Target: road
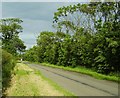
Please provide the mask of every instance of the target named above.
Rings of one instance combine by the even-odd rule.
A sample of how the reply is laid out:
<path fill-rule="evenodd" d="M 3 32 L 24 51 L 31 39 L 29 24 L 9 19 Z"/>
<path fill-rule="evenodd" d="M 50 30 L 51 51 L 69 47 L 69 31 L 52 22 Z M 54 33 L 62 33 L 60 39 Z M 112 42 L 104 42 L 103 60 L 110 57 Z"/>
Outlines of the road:
<path fill-rule="evenodd" d="M 61 86 L 67 90 L 74 93 L 77 96 L 118 96 L 118 83 L 113 82 L 105 80 L 99 80 L 94 78 L 87 75 L 84 75 L 79 73 L 67 71 L 61 69 L 48 67 L 47 66 L 43 66 L 36 64 L 32 64 L 26 63 L 32 68 L 34 68 L 41 71 L 42 74 L 46 77 L 57 83 L 57 84 Z"/>

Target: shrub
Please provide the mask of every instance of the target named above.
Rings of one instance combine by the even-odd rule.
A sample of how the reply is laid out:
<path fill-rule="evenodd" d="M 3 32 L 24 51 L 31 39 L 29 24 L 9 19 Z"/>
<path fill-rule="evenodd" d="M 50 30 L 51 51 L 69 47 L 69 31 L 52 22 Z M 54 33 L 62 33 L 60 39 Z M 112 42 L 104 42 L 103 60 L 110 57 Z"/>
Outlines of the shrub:
<path fill-rule="evenodd" d="M 16 64 L 15 59 L 12 55 L 4 50 L 2 50 L 2 84 L 3 82 L 2 87 L 4 89 L 8 86 L 10 78 L 11 78 L 11 74 L 13 69 L 15 65 Z M 3 89 L 3 91 L 4 91 L 4 90 Z"/>

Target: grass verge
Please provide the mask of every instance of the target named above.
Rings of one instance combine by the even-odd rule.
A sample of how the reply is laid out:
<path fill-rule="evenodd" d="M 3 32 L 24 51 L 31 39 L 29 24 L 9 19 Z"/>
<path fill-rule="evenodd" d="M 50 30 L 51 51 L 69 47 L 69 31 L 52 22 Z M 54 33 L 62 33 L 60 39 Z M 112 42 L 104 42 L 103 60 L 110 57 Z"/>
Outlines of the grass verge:
<path fill-rule="evenodd" d="M 41 64 L 42 65 L 51 67 L 56 68 L 58 68 L 66 70 L 80 73 L 88 75 L 98 79 L 105 80 L 114 81 L 115 82 L 119 82 L 120 80 L 119 81 L 119 76 L 113 76 L 101 74 L 94 71 L 90 69 L 88 69 L 84 67 L 79 67 L 81 66 L 73 68 L 69 67 L 59 66 L 51 64 L 45 63 L 38 63 L 36 64 Z"/>
<path fill-rule="evenodd" d="M 30 68 L 30 67 L 25 64 L 19 63 L 18 62 L 14 69 L 13 74 L 13 76 L 11 82 L 11 86 L 7 89 L 5 93 L 7 93 L 4 95 L 9 96 L 73 96 L 75 95 L 65 90 L 61 87 L 49 79 L 43 76 L 38 70 Z"/>
<path fill-rule="evenodd" d="M 61 87 L 56 83 L 51 80 L 52 79 L 47 78 L 40 73 L 41 72 L 36 70 L 36 74 L 40 75 L 44 80 L 49 81 L 47 82 L 51 85 L 57 90 L 64 94 L 64 96 L 76 96 L 74 94 L 66 90 Z"/>

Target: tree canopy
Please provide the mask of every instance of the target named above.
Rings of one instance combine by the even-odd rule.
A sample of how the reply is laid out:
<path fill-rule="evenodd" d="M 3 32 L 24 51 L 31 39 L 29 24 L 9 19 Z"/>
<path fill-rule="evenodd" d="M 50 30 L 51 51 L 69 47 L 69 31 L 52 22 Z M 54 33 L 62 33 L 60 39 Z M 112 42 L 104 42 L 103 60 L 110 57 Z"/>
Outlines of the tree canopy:
<path fill-rule="evenodd" d="M 8 18 L 6 19 L 1 19 L 0 21 L 0 25 L 1 29 L 0 27 L 0 32 L 2 36 L 2 48 L 9 52 L 10 53 L 14 55 L 17 55 L 18 51 L 20 52 L 24 51 L 26 47 L 23 42 L 19 37 L 19 33 L 21 33 L 23 28 L 22 27 L 20 24 L 23 22 L 21 19 L 17 18 Z"/>
<path fill-rule="evenodd" d="M 81 4 L 79 3 L 74 5 L 64 6 L 57 9 L 57 12 L 54 13 L 53 21 L 53 25 L 56 29 L 56 32 L 40 32 L 40 34 L 37 39 L 37 44 L 36 48 L 37 48 L 36 52 L 34 52 L 34 55 L 36 55 L 39 62 L 46 62 L 58 65 L 69 66 L 73 67 L 82 66 L 93 69 L 100 73 L 107 74 L 111 72 L 115 72 L 120 71 L 120 59 L 119 61 L 120 55 L 120 8 L 120 2 L 92 2 L 85 4 Z M 27 53 L 35 49 L 33 46 Z"/>

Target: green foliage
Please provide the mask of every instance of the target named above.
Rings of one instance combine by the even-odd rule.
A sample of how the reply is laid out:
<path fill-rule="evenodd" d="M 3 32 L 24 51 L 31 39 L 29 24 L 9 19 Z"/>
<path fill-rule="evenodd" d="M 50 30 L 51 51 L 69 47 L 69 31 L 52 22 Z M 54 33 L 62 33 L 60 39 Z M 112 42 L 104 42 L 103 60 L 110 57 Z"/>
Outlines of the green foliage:
<path fill-rule="evenodd" d="M 18 34 L 23 31 L 22 30 L 22 29 L 21 25 L 19 25 L 22 21 L 23 23 L 23 21 L 17 18 L 8 18 L 6 19 L 1 19 L 0 21 L 0 25 L 1 27 L 0 32 L 2 33 L 2 37 L 3 43 L 8 40 L 11 39 L 12 39 L 13 36 Z"/>
<path fill-rule="evenodd" d="M 86 4 L 80 4 L 72 5 L 64 7 L 58 8 L 57 12 L 54 13 L 54 27 L 57 27 L 57 32 L 41 32 L 37 39 L 37 52 L 33 53 L 38 57 L 38 61 L 41 62 L 45 62 L 53 64 L 60 66 L 60 65 L 73 67 L 82 66 L 93 69 L 97 72 L 104 74 L 108 74 L 112 72 L 116 72 L 120 71 L 120 62 L 119 57 L 120 59 L 120 34 L 119 30 L 120 26 L 119 15 L 119 10 L 120 2 L 96 2 L 92 3 L 93 2 Z"/>
<path fill-rule="evenodd" d="M 65 67 L 63 66 L 59 66 L 47 63 L 40 63 L 40 65 L 47 66 L 55 68 L 58 68 L 66 70 L 80 73 L 92 76 L 95 78 L 100 79 L 104 79 L 112 81 L 119 82 L 119 78 L 118 73 L 115 75 L 111 74 L 110 76 L 108 75 L 104 75 L 100 73 L 98 73 L 95 71 L 91 69 L 86 68 L 81 66 L 78 66 L 74 68 L 72 68 L 69 66 Z M 37 62 L 37 64 L 38 64 L 38 63 Z"/>
<path fill-rule="evenodd" d="M 19 37 L 18 34 L 23 31 L 21 30 L 23 29 L 21 25 L 20 25 L 23 21 L 18 18 L 8 18 L 6 19 L 1 19 L 0 21 L 0 25 L 1 29 L 0 27 L 0 32 L 2 35 L 2 48 L 6 50 L 8 52 L 14 55 L 17 55 L 19 51 L 20 52 L 23 52 L 24 51 L 26 47 L 23 42 Z"/>
<path fill-rule="evenodd" d="M 15 58 L 9 53 L 4 50 L 2 50 L 2 81 L 3 85 L 2 83 L 3 89 L 3 90 L 7 88 L 5 87 L 7 87 L 9 83 L 9 79 L 11 78 L 12 71 L 14 67 L 16 64 Z"/>
<path fill-rule="evenodd" d="M 2 89 L 2 49 L 0 47 L 0 89 Z M 0 40 L 0 42 L 1 42 L 1 41 Z"/>
<path fill-rule="evenodd" d="M 35 45 L 34 47 L 28 50 L 27 49 L 25 54 L 22 54 L 23 61 L 24 60 L 36 62 L 38 62 L 38 50 L 36 49 L 38 49 Z"/>

